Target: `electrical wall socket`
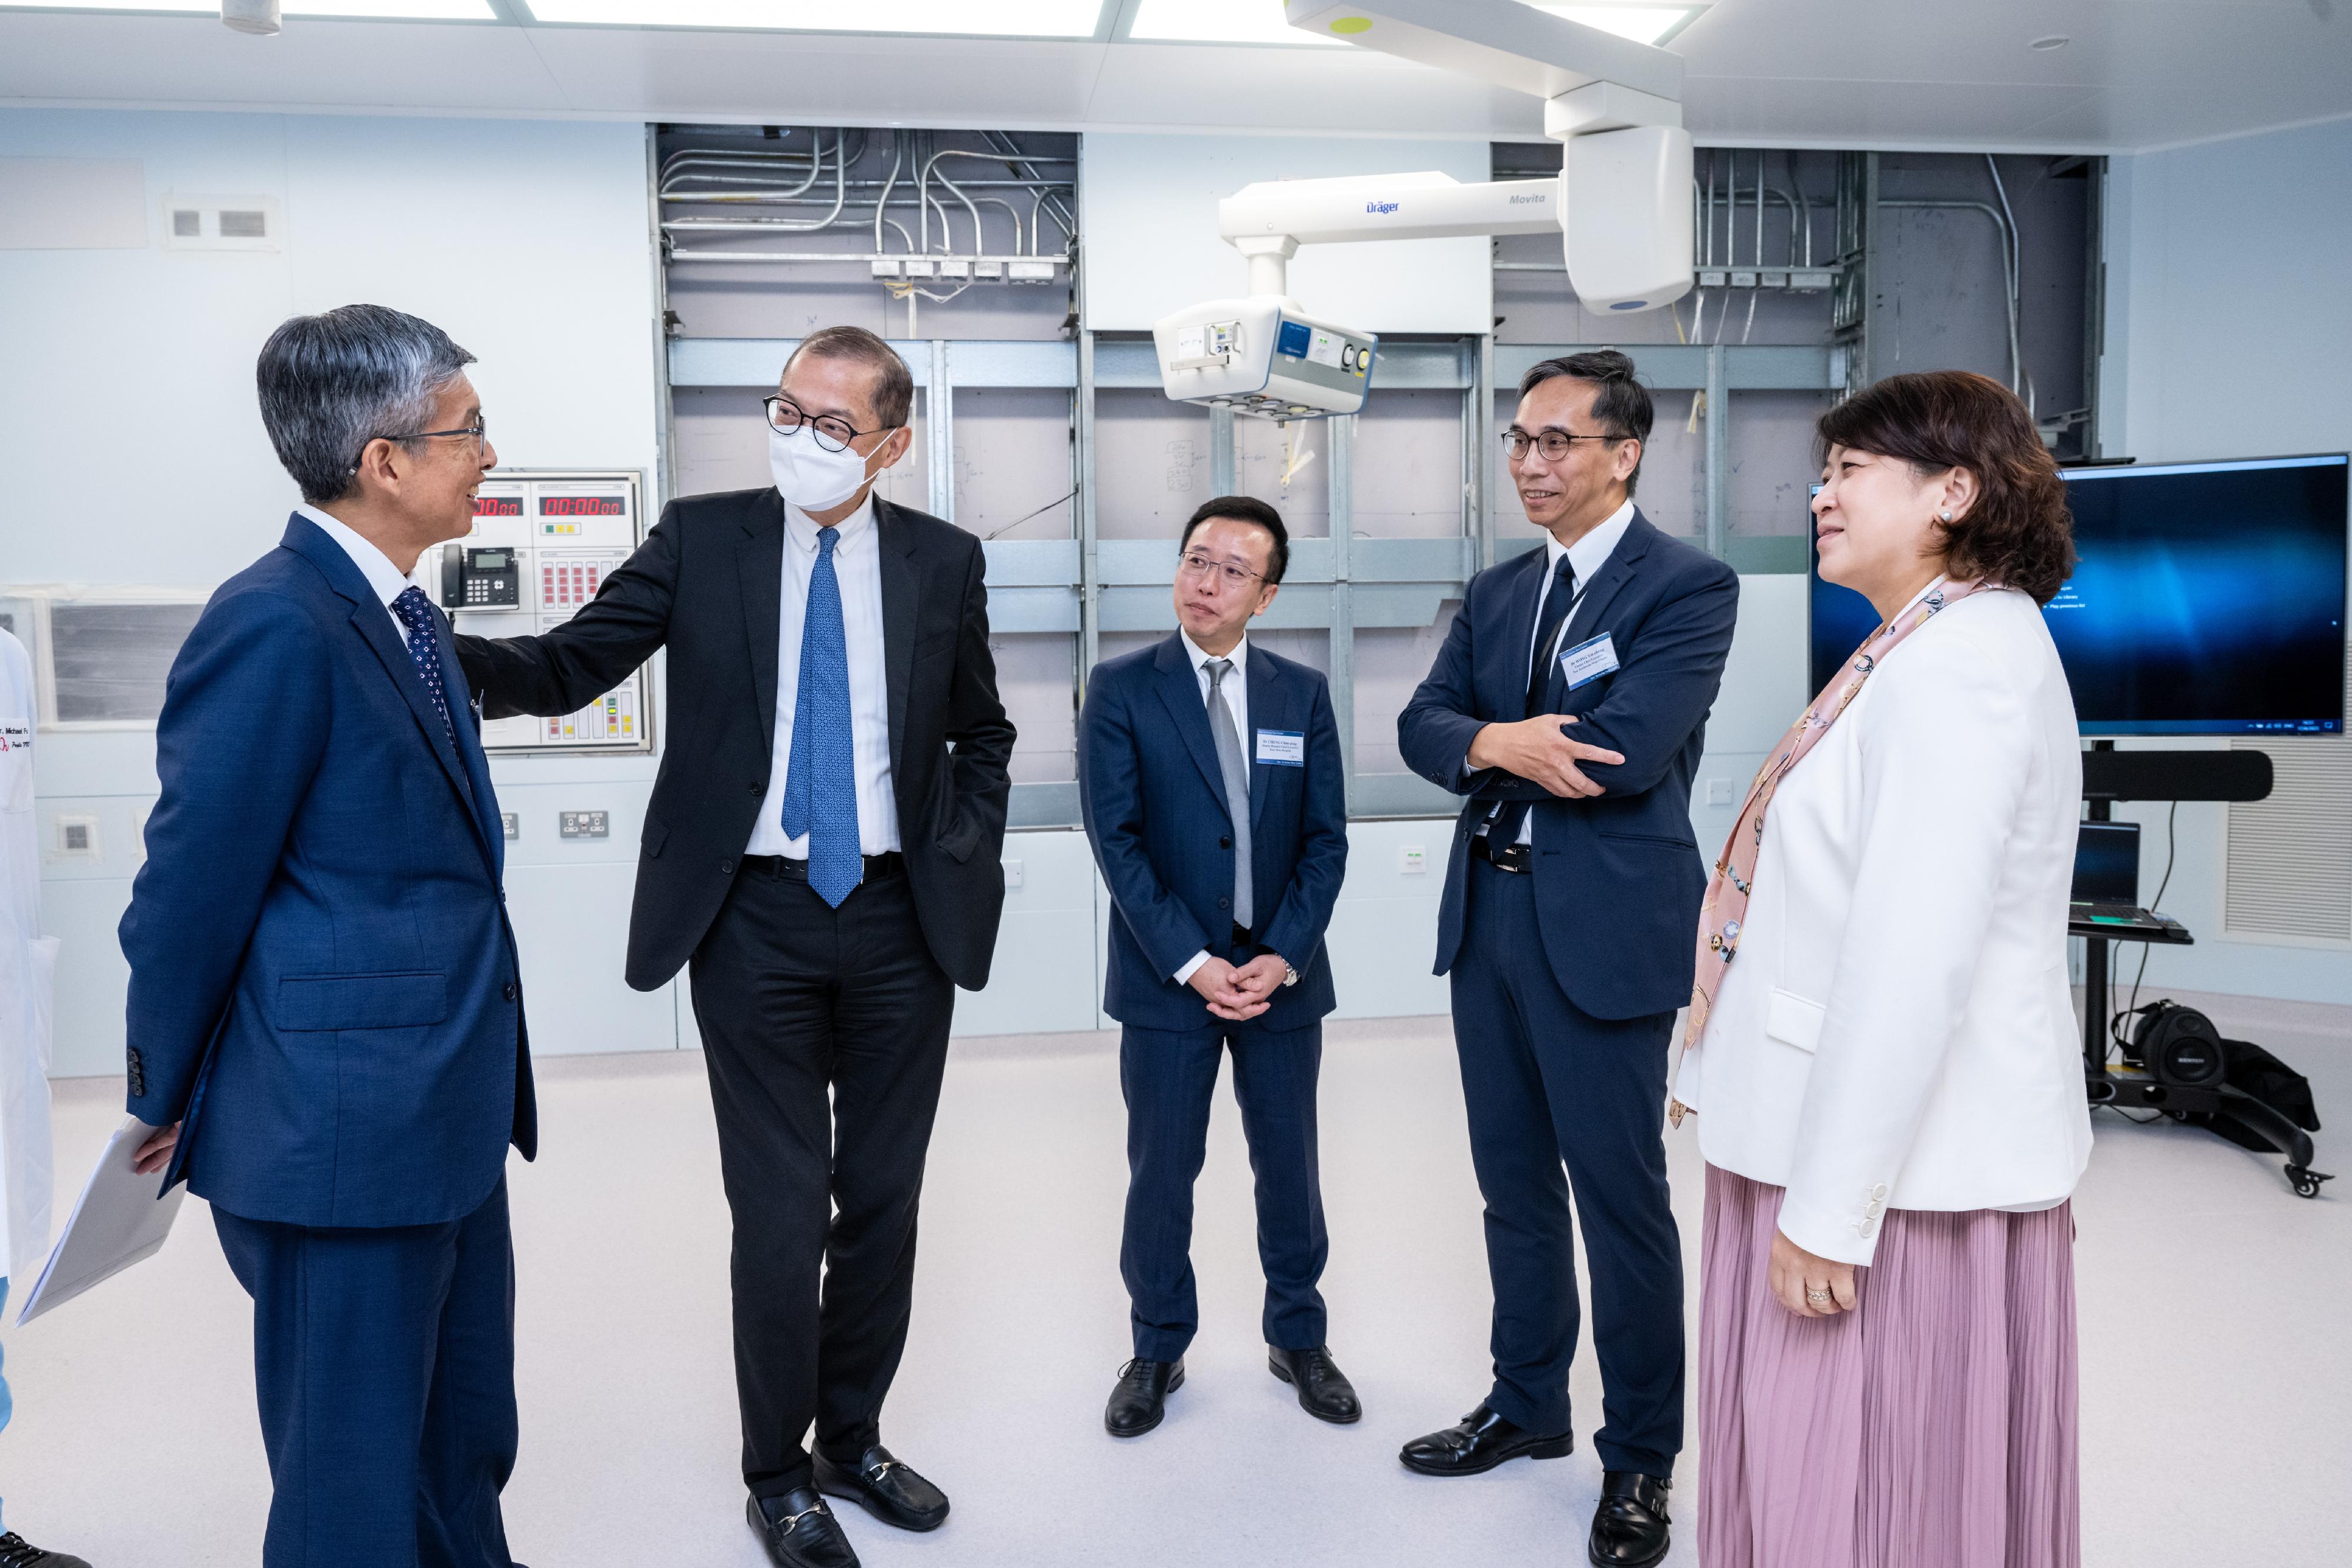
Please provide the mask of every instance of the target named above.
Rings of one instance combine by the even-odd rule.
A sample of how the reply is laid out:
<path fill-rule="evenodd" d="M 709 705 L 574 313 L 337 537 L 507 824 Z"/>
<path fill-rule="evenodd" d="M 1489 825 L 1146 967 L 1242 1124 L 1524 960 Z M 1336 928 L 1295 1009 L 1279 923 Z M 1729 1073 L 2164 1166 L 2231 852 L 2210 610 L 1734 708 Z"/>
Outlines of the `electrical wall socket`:
<path fill-rule="evenodd" d="M 48 859 L 53 860 L 98 861 L 102 859 L 99 819 L 95 816 L 60 814 L 52 819 Z"/>
<path fill-rule="evenodd" d="M 606 810 L 564 810 L 560 813 L 560 837 L 566 840 L 583 839 L 603 839 L 609 835 L 609 815 Z"/>
<path fill-rule="evenodd" d="M 1006 859 L 1002 862 L 1005 887 L 1009 890 L 1022 888 L 1024 884 L 1024 862 L 1017 859 Z"/>
<path fill-rule="evenodd" d="M 503 837 L 509 841 L 515 841 L 520 839 L 520 813 L 516 811 L 500 811 Z"/>
<path fill-rule="evenodd" d="M 1426 871 L 1426 856 L 1425 846 L 1421 844 L 1407 844 L 1399 847 L 1399 873 L 1408 876 L 1424 874 Z"/>

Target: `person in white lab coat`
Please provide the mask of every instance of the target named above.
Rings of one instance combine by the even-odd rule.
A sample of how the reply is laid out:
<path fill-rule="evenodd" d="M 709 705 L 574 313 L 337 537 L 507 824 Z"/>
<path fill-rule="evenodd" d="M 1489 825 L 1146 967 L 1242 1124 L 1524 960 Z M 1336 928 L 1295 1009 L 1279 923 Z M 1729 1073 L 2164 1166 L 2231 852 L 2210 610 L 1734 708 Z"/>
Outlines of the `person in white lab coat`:
<path fill-rule="evenodd" d="M 58 940 L 40 936 L 33 747 L 37 727 L 36 692 L 29 656 L 11 632 L 0 627 L 0 1307 L 5 1307 L 13 1281 L 28 1289 L 44 1259 L 48 1240 L 51 1173 L 48 1086 L 50 985 Z M 12 1531 L 0 1535 L 0 1568 L 89 1568 L 82 1559 L 36 1549 Z M 0 1375 L 0 1429 L 8 1425 L 13 1406 L 4 1375 Z"/>

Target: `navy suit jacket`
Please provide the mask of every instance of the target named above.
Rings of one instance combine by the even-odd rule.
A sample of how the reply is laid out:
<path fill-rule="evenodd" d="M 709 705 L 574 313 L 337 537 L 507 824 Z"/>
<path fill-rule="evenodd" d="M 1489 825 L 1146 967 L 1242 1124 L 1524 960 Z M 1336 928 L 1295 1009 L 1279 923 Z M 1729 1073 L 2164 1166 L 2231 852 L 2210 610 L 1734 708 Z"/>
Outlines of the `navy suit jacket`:
<path fill-rule="evenodd" d="M 161 797 L 145 829 L 148 853 L 119 933 L 129 965 L 129 1112 L 148 1124 L 186 1123 L 166 1177 L 245 1218 L 317 1227 L 385 1227 L 448 1222 L 478 1208 L 502 1176 L 508 1144 L 535 1154 L 535 1105 L 522 1018 L 517 955 L 501 894 L 503 837 L 492 785 L 446 619 L 436 613 L 455 747 L 389 614 L 341 547 L 298 513 L 278 548 L 226 583 L 209 602 L 172 666 L 157 733 Z"/>
<path fill-rule="evenodd" d="M 1104 1010 L 1122 1022 L 1150 1029 L 1190 1030 L 1220 1025 L 1196 990 L 1174 983 L 1173 973 L 1203 947 L 1221 957 L 1229 950 L 1234 877 L 1231 814 L 1198 675 L 1179 634 L 1097 665 L 1089 679 L 1079 734 L 1079 779 L 1085 828 L 1119 915 L 1110 925 Z M 1305 1026 L 1330 1012 L 1336 1001 L 1322 940 L 1344 877 L 1348 846 L 1343 764 L 1327 680 L 1320 673 L 1250 643 L 1246 651 L 1251 839 L 1256 943 L 1280 956 L 1300 976 L 1297 985 L 1279 988 L 1252 1027 L 1277 1031 Z M 1255 734 L 1269 729 L 1305 735 L 1304 768 L 1258 761 Z"/>
<path fill-rule="evenodd" d="M 1450 970 L 1462 943 L 1470 840 L 1496 800 L 1531 800 L 1532 872 L 1543 945 L 1558 981 L 1576 1007 L 1599 1019 L 1625 1019 L 1674 1010 L 1688 1000 L 1694 976 L 1695 937 L 1706 878 L 1689 818 L 1689 787 L 1704 748 L 1704 728 L 1734 635 L 1738 578 L 1728 565 L 1658 530 L 1637 510 L 1621 541 L 1587 586 L 1560 645 L 1570 646 L 1609 633 L 1621 667 L 1569 693 L 1561 712 L 1578 716 L 1572 737 L 1623 754 L 1622 765 L 1580 765 L 1604 793 L 1590 800 L 1565 800 L 1502 769 L 1468 770 L 1469 742 L 1485 724 L 1526 719 L 1530 646 L 1549 551 L 1535 549 L 1475 576 L 1432 669 L 1398 719 L 1402 756 L 1416 773 L 1470 798 L 1457 822 L 1440 911 L 1435 972 Z"/>

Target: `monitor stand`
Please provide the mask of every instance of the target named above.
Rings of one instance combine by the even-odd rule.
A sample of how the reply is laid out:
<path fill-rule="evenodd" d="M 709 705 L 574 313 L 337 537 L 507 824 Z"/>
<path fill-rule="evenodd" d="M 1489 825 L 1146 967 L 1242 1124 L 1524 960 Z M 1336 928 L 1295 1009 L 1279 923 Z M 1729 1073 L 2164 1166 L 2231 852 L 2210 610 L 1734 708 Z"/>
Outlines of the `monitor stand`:
<path fill-rule="evenodd" d="M 2120 1109 L 2139 1108 L 2160 1112 L 2179 1122 L 2200 1113 L 2231 1123 L 2286 1155 L 2284 1173 L 2298 1196 L 2315 1198 L 2328 1176 L 2309 1168 L 2315 1153 L 2308 1134 L 2275 1109 L 2230 1085 L 2185 1086 L 2164 1083 L 2150 1072 L 2108 1066 L 2111 944 L 2119 940 L 2192 946 L 2192 935 L 2178 925 L 2158 932 L 2119 932 L 2070 920 L 2069 934 L 2085 938 L 2084 1061 L 2089 1103 Z M 2093 764 L 2091 758 L 2116 755 L 2113 740 L 2098 740 L 2085 760 L 2088 821 L 2108 821 L 2115 799 L 2215 799 L 2213 795 L 2194 792 L 2163 796 L 2140 793 L 2153 779 L 2141 777 L 2130 795 L 2094 792 L 2095 783 L 2117 777 L 2116 764 Z M 2138 755 L 2182 758 L 2242 757 L 2259 760 L 2260 789 L 2255 794 L 2242 793 L 2253 783 L 2253 770 L 2242 768 L 2214 776 L 2212 785 L 2231 790 L 2218 799 L 2259 800 L 2269 793 L 2271 769 L 2266 754 L 2154 753 Z M 2179 779 L 2173 787 L 2193 789 L 2206 780 Z"/>

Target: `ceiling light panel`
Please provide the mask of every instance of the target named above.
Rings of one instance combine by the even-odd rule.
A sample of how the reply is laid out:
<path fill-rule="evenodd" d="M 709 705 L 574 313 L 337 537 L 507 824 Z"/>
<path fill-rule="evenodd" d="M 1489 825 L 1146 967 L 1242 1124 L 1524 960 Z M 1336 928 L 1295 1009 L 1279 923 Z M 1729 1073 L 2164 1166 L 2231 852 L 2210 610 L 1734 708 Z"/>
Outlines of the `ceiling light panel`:
<path fill-rule="evenodd" d="M 1134 40 L 1327 47 L 1346 47 L 1343 40 L 1290 27 L 1285 20 L 1283 0 L 1140 0 L 1128 36 Z"/>
<path fill-rule="evenodd" d="M 1670 40 L 1708 7 L 1705 5 L 1570 4 L 1536 4 L 1533 7 L 1563 18 L 1643 44 L 1663 45 Z"/>
<path fill-rule="evenodd" d="M 499 20 L 488 0 L 284 0 L 283 14 L 289 17 L 330 17 L 425 20 Z M 0 5 L 0 10 L 63 10 L 105 12 L 167 12 L 217 16 L 221 7 L 215 0 L 43 0 L 37 5 Z"/>
<path fill-rule="evenodd" d="M 929 34 L 1011 37 L 1091 37 L 1097 28 L 1105 0 L 898 0 L 887 6 L 844 4 L 840 0 L 529 0 L 531 15 L 541 22 L 637 26 L 819 31 L 875 34 Z"/>

